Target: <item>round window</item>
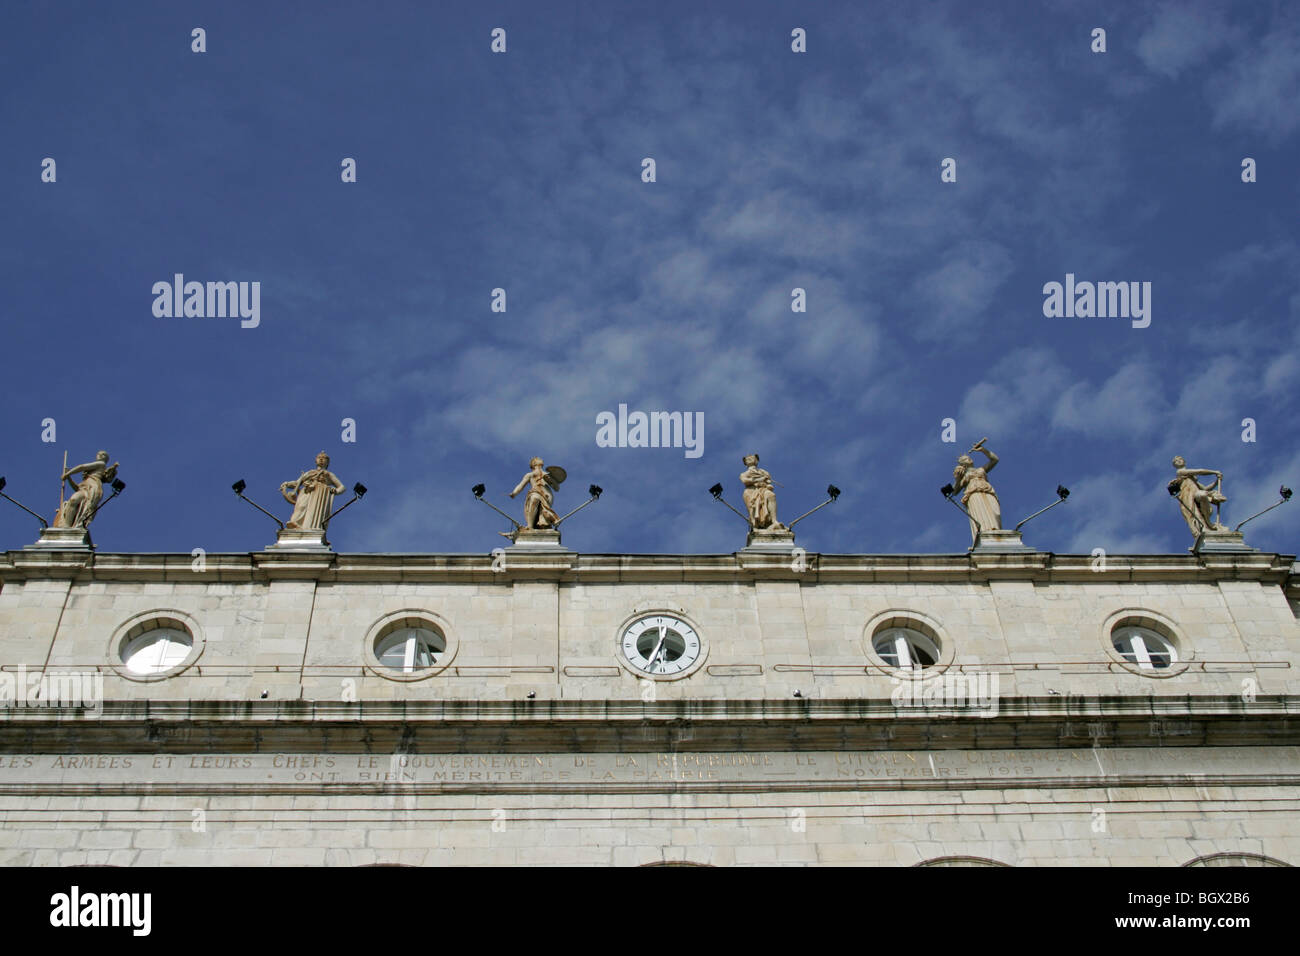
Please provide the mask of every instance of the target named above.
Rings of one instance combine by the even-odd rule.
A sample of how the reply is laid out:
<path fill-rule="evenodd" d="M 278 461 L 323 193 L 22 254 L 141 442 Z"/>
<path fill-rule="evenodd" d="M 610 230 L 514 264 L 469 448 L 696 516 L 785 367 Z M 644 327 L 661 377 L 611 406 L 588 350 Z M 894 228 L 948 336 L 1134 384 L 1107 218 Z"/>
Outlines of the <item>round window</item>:
<path fill-rule="evenodd" d="M 1146 670 L 1157 670 L 1166 669 L 1178 661 L 1177 651 L 1173 643 L 1153 630 L 1143 627 L 1129 625 L 1116 628 L 1112 633 L 1112 645 L 1124 660 Z"/>
<path fill-rule="evenodd" d="M 382 666 L 407 674 L 436 665 L 447 646 L 446 639 L 441 633 L 423 623 L 419 626 L 399 626 L 381 635 L 376 641 L 374 651 L 375 657 Z"/>
<path fill-rule="evenodd" d="M 890 666 L 908 670 L 920 670 L 934 666 L 940 659 L 940 650 L 936 641 L 927 635 L 912 628 L 895 626 L 884 629 L 874 636 L 872 646 L 881 659 Z"/>
<path fill-rule="evenodd" d="M 121 655 L 123 663 L 130 673 L 141 676 L 158 675 L 181 665 L 189 655 L 193 646 L 193 638 L 187 633 L 175 627 L 159 627 L 124 640 Z"/>

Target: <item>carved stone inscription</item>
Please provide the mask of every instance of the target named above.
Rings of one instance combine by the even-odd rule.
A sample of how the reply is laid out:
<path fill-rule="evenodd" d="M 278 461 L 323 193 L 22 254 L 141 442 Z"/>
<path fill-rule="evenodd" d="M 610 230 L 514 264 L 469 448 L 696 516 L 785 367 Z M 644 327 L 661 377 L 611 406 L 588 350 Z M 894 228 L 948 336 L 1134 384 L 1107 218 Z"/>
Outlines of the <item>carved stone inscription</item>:
<path fill-rule="evenodd" d="M 74 785 L 227 786 L 375 785 L 464 786 L 520 785 L 544 787 L 552 783 L 570 786 L 693 784 L 758 784 L 772 787 L 902 781 L 940 781 L 984 783 L 1017 779 L 1095 778 L 1100 784 L 1113 777 L 1187 775 L 1190 783 L 1205 775 L 1294 777 L 1300 774 L 1300 747 L 1249 747 L 1241 748 L 1146 748 L 1026 750 L 821 752 L 723 752 L 544 754 L 374 754 L 284 753 L 217 755 L 212 754 L 0 755 L 0 789 Z"/>

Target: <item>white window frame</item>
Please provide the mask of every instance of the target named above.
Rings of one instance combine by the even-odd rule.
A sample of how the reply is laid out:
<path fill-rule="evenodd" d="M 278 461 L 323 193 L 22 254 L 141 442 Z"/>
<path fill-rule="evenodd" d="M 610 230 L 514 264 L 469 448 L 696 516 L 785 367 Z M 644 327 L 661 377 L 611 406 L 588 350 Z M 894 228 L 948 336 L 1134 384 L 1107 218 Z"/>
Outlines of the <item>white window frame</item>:
<path fill-rule="evenodd" d="M 896 625 L 887 629 L 873 639 L 873 647 L 885 663 L 902 670 L 920 671 L 937 665 L 941 658 L 940 648 L 933 639 L 919 631 Z M 914 641 L 933 658 L 932 664 L 926 665 L 917 660 L 914 654 L 912 645 Z M 888 649 L 897 659 L 895 663 L 891 663 L 882 650 L 887 641 L 892 645 Z"/>
<path fill-rule="evenodd" d="M 193 650 L 193 637 L 184 631 L 173 627 L 163 627 L 148 630 L 131 639 L 123 650 L 122 663 L 129 673 L 138 677 L 149 677 L 168 672 L 183 664 Z M 155 660 L 146 667 L 140 667 L 134 662 L 146 654 L 153 656 Z M 158 651 L 154 650 L 155 645 L 164 645 Z"/>
<path fill-rule="evenodd" d="M 1152 630 L 1134 625 L 1125 625 L 1115 631 L 1112 637 L 1112 645 L 1118 654 L 1126 661 L 1144 670 L 1166 670 L 1178 663 L 1178 654 L 1173 642 Z M 1156 650 L 1159 656 L 1168 658 L 1168 662 L 1162 666 L 1157 666 L 1152 659 L 1152 650 Z M 1125 650 L 1122 644 L 1127 644 L 1129 650 Z M 1153 647 L 1148 647 L 1148 641 L 1152 643 Z"/>
<path fill-rule="evenodd" d="M 430 627 L 419 627 L 407 625 L 396 629 L 378 640 L 375 649 L 375 658 L 382 666 L 408 674 L 434 666 L 438 663 L 438 656 L 446 651 L 447 642 L 444 635 Z M 385 658 L 398 644 L 397 638 L 404 630 L 407 634 L 401 639 L 404 644 L 402 665 L 398 668 L 385 662 Z M 421 642 L 425 645 L 429 654 L 429 661 L 425 664 L 416 665 L 416 658 Z M 440 639 L 443 645 L 441 649 L 434 646 L 434 641 Z"/>

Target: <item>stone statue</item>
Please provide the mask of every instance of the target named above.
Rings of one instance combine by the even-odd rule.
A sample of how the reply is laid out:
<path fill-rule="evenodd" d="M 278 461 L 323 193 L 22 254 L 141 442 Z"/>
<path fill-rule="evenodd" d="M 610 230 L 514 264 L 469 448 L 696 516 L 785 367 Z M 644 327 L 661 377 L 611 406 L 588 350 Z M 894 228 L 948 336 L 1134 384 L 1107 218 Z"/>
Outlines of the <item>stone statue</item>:
<path fill-rule="evenodd" d="M 1194 537 L 1199 538 L 1207 531 L 1228 531 L 1219 521 L 1218 507 L 1227 500 L 1221 490 L 1222 472 L 1205 469 L 1188 469 L 1184 457 L 1177 456 L 1171 460 L 1177 476 L 1168 484 L 1171 494 L 1176 495 L 1184 518 Z M 1202 475 L 1215 477 L 1215 481 L 1203 487 L 1195 478 Z"/>
<path fill-rule="evenodd" d="M 86 528 L 102 498 L 104 481 L 112 482 L 116 477 L 120 462 L 108 466 L 109 453 L 100 450 L 94 461 L 63 470 L 62 479 L 72 484 L 71 475 L 81 472 L 80 484 L 74 484 L 75 492 L 62 505 L 52 526 L 56 528 Z"/>
<path fill-rule="evenodd" d="M 747 468 L 739 477 L 744 486 L 743 497 L 749 516 L 749 521 L 753 529 L 774 532 L 782 532 L 788 529 L 778 521 L 776 498 L 773 488 L 775 484 L 769 472 L 758 466 L 759 454 L 749 454 L 742 459 Z"/>
<path fill-rule="evenodd" d="M 331 513 L 334 495 L 345 492 L 345 487 L 336 476 L 327 469 L 331 458 L 323 451 L 316 456 L 316 467 L 303 473 L 297 480 L 283 483 L 280 487 L 281 494 L 294 508 L 291 518 L 286 524 L 286 529 L 315 531 L 324 529 L 327 520 Z"/>
<path fill-rule="evenodd" d="M 567 477 L 566 471 L 558 466 L 544 467 L 543 459 L 534 456 L 529 463 L 530 469 L 509 496 L 514 499 L 525 487 L 529 488 L 524 507 L 526 530 L 553 529 L 560 519 L 552 508 L 553 492 Z M 505 533 L 507 537 L 512 537 L 514 533 Z"/>
<path fill-rule="evenodd" d="M 972 541 L 976 540 L 981 531 L 1001 530 L 1000 503 L 993 487 L 987 477 L 999 461 L 995 454 L 983 447 L 987 439 L 983 438 L 973 446 L 968 453 L 960 456 L 953 474 L 953 487 L 962 494 L 961 503 L 971 516 Z M 987 460 L 983 467 L 975 466 L 970 455 L 977 451 L 981 452 Z"/>

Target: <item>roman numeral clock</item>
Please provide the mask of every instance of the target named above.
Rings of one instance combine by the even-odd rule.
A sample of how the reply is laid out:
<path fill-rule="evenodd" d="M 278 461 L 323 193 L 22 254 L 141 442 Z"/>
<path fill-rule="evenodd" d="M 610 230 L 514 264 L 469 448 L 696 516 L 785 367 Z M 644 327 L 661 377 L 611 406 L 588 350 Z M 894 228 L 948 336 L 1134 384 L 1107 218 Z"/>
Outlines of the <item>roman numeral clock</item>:
<path fill-rule="evenodd" d="M 702 664 L 705 656 L 703 641 L 694 626 L 678 613 L 656 611 L 638 614 L 620 629 L 619 641 L 621 662 L 639 677 L 659 680 L 676 679 L 688 676 Z"/>

